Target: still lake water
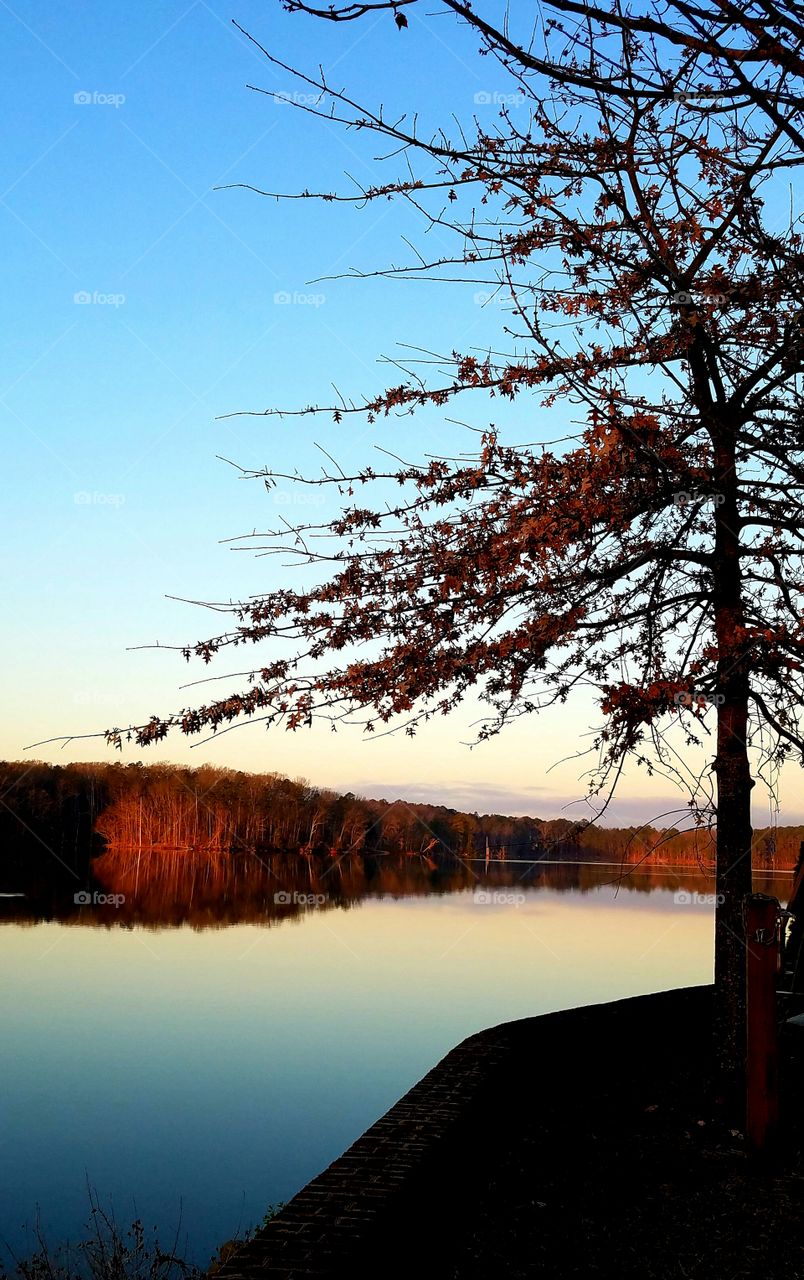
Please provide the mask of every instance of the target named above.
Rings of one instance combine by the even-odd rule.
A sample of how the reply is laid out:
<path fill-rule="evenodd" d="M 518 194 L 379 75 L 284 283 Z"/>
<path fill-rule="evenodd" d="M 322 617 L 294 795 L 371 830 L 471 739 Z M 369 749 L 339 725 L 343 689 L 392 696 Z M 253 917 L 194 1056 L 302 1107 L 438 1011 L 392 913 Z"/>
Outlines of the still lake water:
<path fill-rule="evenodd" d="M 0 1238 L 22 1253 L 32 1248 L 37 1205 L 49 1241 L 75 1240 L 87 1216 L 87 1180 L 123 1224 L 138 1216 L 168 1237 L 180 1222 L 192 1259 L 204 1265 L 220 1242 L 261 1219 L 268 1205 L 287 1199 L 339 1154 L 452 1047 L 469 1034 L 510 1019 L 712 979 L 713 906 L 694 895 L 713 893 L 712 884 L 688 866 L 658 873 L 637 870 L 617 889 L 618 867 L 541 866 L 523 879 L 521 868 L 480 867 L 488 901 L 479 901 L 467 875 L 444 876 L 419 866 L 358 876 L 321 908 L 304 903 L 278 908 L 252 890 L 240 908 L 237 893 L 200 878 L 189 915 L 163 894 L 137 883 L 143 905 L 134 909 L 131 876 L 107 877 L 106 888 L 128 887 L 126 909 L 96 905 L 47 918 L 11 902 L 2 928 L 0 1158 Z M 756 885 L 785 899 L 791 880 L 783 875 Z M 306 870 L 302 892 L 319 890 L 322 883 Z"/>

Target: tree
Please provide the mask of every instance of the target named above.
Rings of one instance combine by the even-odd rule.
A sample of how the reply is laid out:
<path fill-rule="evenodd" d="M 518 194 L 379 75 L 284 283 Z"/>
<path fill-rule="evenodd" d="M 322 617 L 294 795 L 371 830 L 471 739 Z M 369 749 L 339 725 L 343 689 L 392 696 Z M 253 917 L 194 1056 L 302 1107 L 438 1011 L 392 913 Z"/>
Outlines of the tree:
<path fill-rule="evenodd" d="M 516 76 L 538 74 L 558 83 L 628 99 L 636 90 L 645 102 L 666 98 L 667 72 L 674 54 L 685 53 L 708 59 L 720 82 L 716 92 L 685 86 L 677 91 L 691 110 L 711 110 L 714 98 L 740 96 L 742 102 L 767 115 L 804 152 L 802 80 L 804 76 L 804 10 L 793 0 L 752 0 L 739 5 L 730 0 L 658 0 L 645 13 L 616 1 L 608 7 L 585 0 L 543 0 L 538 12 L 552 15 L 543 27 L 538 48 L 534 39 L 518 41 L 511 31 L 511 13 L 506 10 L 503 22 L 495 21 L 491 4 L 481 15 L 465 0 L 443 0 L 444 7 L 481 39 L 483 51 L 491 54 Z M 398 26 L 409 26 L 405 11 L 420 7 L 420 0 L 379 0 L 333 3 L 324 8 L 307 0 L 279 0 L 289 13 L 300 13 L 337 23 L 352 22 L 385 10 L 393 14 Z M 657 52 L 653 63 L 640 66 L 636 81 L 629 78 L 615 59 L 600 51 L 600 39 L 613 31 L 623 37 L 644 37 L 654 43 Z M 536 15 L 523 6 L 517 16 L 524 29 L 536 27 Z M 776 83 L 765 78 L 769 70 L 783 71 L 788 79 Z"/>
<path fill-rule="evenodd" d="M 433 277 L 464 267 L 467 279 L 506 294 L 513 319 L 508 351 L 425 353 L 399 384 L 355 401 L 297 410 L 376 419 L 440 405 L 473 391 L 515 402 L 534 397 L 554 414 L 559 440 L 514 448 L 492 424 L 483 431 L 476 455 L 281 479 L 336 488 L 344 508 L 332 522 L 268 531 L 269 544 L 327 571 L 313 589 L 288 587 L 233 605 L 231 629 L 183 649 L 206 662 L 231 647 L 277 638 L 301 641 L 296 657 L 268 660 L 237 693 L 129 729 L 143 746 L 177 728 L 190 735 L 255 715 L 294 729 L 322 716 L 364 715 L 367 732 L 387 723 L 408 731 L 476 691 L 491 709 L 479 736 L 486 739 L 517 717 L 563 701 L 583 682 L 598 690 L 604 723 L 594 744 L 601 763 L 592 790 L 611 791 L 629 755 L 681 777 L 689 770 L 666 734 L 700 749 L 714 714 L 717 844 L 716 972 L 719 1062 L 733 1098 L 740 1097 L 744 1054 L 744 897 L 751 889 L 750 745 L 773 765 L 802 750 L 801 502 L 804 257 L 798 219 L 769 226 L 768 213 L 784 174 L 802 163 L 796 66 L 767 14 L 761 40 L 752 23 L 718 0 L 703 8 L 674 0 L 648 18 L 557 0 L 549 8 L 584 19 L 571 33 L 553 18 L 546 33 L 559 47 L 544 59 L 533 58 L 527 36 L 496 28 L 462 3 L 445 2 L 513 75 L 528 112 L 523 120 L 506 104 L 494 125 L 423 137 L 414 119 L 391 121 L 328 85 L 324 75 L 301 78 L 322 93 L 322 106 L 302 108 L 379 134 L 407 159 L 406 173 L 353 194 L 303 192 L 308 200 L 404 200 L 456 241 L 456 253 L 388 272 Z M 285 7 L 338 22 L 380 9 L 412 13 L 416 0 L 326 8 L 285 0 Z M 362 505 L 355 495 L 391 485 L 400 496 Z M 434 175 L 416 177 L 416 156 L 436 166 Z M 704 817 L 701 774 L 692 789 Z M 733 46 L 724 39 L 730 21 L 738 33 Z M 251 471 L 271 486 L 276 472 Z"/>

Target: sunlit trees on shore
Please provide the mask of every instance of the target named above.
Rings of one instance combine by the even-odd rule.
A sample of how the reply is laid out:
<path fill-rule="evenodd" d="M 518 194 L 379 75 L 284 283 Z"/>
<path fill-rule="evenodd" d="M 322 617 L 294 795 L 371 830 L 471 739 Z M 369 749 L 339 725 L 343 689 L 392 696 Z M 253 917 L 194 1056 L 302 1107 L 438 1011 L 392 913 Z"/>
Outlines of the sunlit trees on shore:
<path fill-rule="evenodd" d="M 0 785 L 6 801 L 0 812 L 0 873 L 6 886 L 34 860 L 55 879 L 66 866 L 88 868 L 90 858 L 108 848 L 145 853 L 164 851 L 202 859 L 207 854 L 231 855 L 276 852 L 290 856 L 305 850 L 319 854 L 363 852 L 419 854 L 427 850 L 432 858 L 484 858 L 487 846 L 492 858 L 598 859 L 613 864 L 641 864 L 658 845 L 657 866 L 686 864 L 710 871 L 714 861 L 714 844 L 710 831 L 586 825 L 583 830 L 571 820 L 469 813 L 443 806 L 343 795 L 277 774 L 254 774 L 208 766 L 193 769 L 172 765 L 73 764 L 64 766 L 25 763 L 0 763 Z M 784 827 L 764 832 L 758 840 L 761 866 L 768 869 L 794 867 L 804 827 Z"/>

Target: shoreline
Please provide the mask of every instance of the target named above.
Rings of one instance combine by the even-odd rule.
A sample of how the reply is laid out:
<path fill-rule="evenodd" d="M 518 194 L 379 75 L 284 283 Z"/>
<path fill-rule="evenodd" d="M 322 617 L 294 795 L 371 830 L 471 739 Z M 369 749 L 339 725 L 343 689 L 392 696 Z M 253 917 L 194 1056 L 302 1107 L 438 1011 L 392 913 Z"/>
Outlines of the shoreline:
<path fill-rule="evenodd" d="M 409 1276 L 418 1272 L 454 1280 L 545 1275 L 630 1278 L 795 1275 L 804 1220 L 801 1190 L 804 1174 L 798 1149 L 789 1153 L 790 1167 L 762 1179 L 749 1172 L 739 1138 L 713 1110 L 707 1084 L 711 1077 L 710 1034 L 715 989 L 706 985 L 582 1007 L 500 1025 L 465 1039 L 215 1272 L 217 1280 L 291 1280 Z"/>

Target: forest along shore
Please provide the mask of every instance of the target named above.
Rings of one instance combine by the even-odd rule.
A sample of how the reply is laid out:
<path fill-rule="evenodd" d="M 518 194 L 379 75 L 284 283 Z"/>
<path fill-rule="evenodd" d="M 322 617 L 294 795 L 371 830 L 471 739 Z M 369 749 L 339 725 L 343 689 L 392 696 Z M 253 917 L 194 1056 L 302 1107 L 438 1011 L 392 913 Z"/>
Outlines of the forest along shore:
<path fill-rule="evenodd" d="M 188 854 L 205 854 L 208 866 L 237 855 L 274 853 L 328 856 L 355 853 L 369 855 L 420 855 L 436 865 L 463 859 L 581 861 L 642 864 L 648 859 L 663 866 L 688 864 L 704 870 L 714 865 L 714 833 L 648 827 L 608 828 L 571 820 L 470 813 L 447 807 L 339 794 L 277 773 L 254 774 L 207 766 L 195 769 L 159 764 L 84 763 L 59 766 L 36 762 L 0 763 L 0 784 L 5 804 L 0 810 L 0 892 L 21 892 L 83 880 L 111 854 L 124 861 L 128 851 L 159 853 L 162 873 L 181 870 Z M 753 860 L 758 870 L 781 871 L 795 867 L 804 827 L 794 826 L 756 831 Z"/>

